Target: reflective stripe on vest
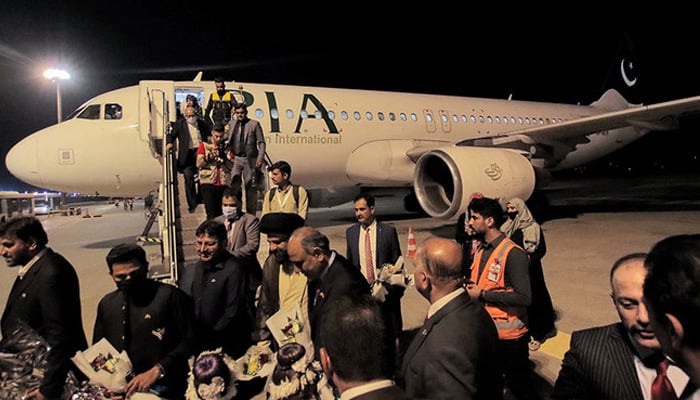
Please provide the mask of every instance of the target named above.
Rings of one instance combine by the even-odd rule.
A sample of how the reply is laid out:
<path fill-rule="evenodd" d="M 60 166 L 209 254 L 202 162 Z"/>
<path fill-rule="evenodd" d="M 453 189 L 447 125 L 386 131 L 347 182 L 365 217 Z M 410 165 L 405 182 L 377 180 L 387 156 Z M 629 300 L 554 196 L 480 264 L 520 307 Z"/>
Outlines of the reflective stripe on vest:
<path fill-rule="evenodd" d="M 472 269 L 470 278 L 483 290 L 497 292 L 512 292 L 514 288 L 505 286 L 505 269 L 507 258 L 511 250 L 518 246 L 506 237 L 501 242 L 494 250 L 486 263 L 484 269 L 479 277 L 479 267 L 483 253 L 483 250 L 478 251 L 472 265 Z M 524 320 L 526 316 L 526 307 L 520 307 L 498 306 L 485 304 L 485 308 L 492 318 L 498 331 L 499 339 L 507 340 L 520 338 L 526 334 L 528 330 Z"/>

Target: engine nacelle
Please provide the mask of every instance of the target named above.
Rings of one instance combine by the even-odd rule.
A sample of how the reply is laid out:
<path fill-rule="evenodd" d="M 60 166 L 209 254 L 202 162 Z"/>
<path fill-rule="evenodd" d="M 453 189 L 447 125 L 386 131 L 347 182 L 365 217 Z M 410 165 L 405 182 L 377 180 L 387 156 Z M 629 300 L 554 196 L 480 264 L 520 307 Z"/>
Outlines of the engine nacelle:
<path fill-rule="evenodd" d="M 459 214 L 467 209 L 469 195 L 474 192 L 480 192 L 490 198 L 506 198 L 519 197 L 526 201 L 534 191 L 536 181 L 535 172 L 529 160 L 520 153 L 512 150 L 477 147 L 464 147 L 454 146 L 435 149 L 421 155 L 416 164 L 414 175 L 414 187 L 417 198 L 424 211 L 433 217 L 447 219 Z"/>

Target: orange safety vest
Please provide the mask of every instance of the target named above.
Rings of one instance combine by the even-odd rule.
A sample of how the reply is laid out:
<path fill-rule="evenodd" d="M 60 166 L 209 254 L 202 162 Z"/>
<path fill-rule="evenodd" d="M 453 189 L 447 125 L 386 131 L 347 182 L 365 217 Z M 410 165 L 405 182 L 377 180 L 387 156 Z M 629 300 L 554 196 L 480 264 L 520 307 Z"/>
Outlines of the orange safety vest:
<path fill-rule="evenodd" d="M 481 276 L 479 276 L 479 267 L 484 250 L 479 250 L 474 258 L 471 268 L 471 272 L 470 279 L 478 285 L 481 289 L 486 291 L 507 292 L 512 292 L 514 288 L 505 286 L 505 269 L 508 255 L 513 248 L 518 246 L 506 236 L 491 254 L 482 272 Z M 527 315 L 526 308 L 518 306 L 499 306 L 484 304 L 485 308 L 492 318 L 498 331 L 499 339 L 506 340 L 517 339 L 527 334 L 528 330 L 526 323 Z"/>

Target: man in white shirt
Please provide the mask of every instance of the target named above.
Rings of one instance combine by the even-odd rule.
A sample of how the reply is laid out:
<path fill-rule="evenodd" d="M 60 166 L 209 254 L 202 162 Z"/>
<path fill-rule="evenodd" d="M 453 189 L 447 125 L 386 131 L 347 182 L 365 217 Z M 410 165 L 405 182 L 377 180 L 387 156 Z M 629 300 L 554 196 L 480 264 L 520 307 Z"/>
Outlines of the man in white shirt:
<path fill-rule="evenodd" d="M 657 365 L 666 359 L 661 352 L 659 343 L 651 327 L 649 316 L 643 300 L 643 283 L 647 273 L 644 263 L 646 253 L 634 253 L 622 257 L 613 264 L 610 275 L 611 297 L 620 319 L 618 323 L 572 332 L 570 348 L 565 355 L 560 372 L 551 395 L 551 399 L 622 399 L 655 400 L 651 390 L 657 377 Z M 688 382 L 688 378 L 677 366 L 669 366 L 666 370 L 669 380 L 681 389 L 676 391 L 679 395 Z"/>

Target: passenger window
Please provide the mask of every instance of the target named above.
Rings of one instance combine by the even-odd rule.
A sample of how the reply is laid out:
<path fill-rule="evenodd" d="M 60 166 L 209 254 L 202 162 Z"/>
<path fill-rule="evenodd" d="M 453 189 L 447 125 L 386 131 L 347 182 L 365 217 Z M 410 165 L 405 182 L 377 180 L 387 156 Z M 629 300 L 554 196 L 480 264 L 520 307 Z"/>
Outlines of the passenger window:
<path fill-rule="evenodd" d="M 123 118 L 122 117 L 122 106 L 118 104 L 110 103 L 109 103 L 105 105 L 105 119 L 110 119 L 114 120 Z"/>
<path fill-rule="evenodd" d="M 85 108 L 78 116 L 78 118 L 85 119 L 96 120 L 100 118 L 100 105 L 98 104 L 94 104 Z"/>

